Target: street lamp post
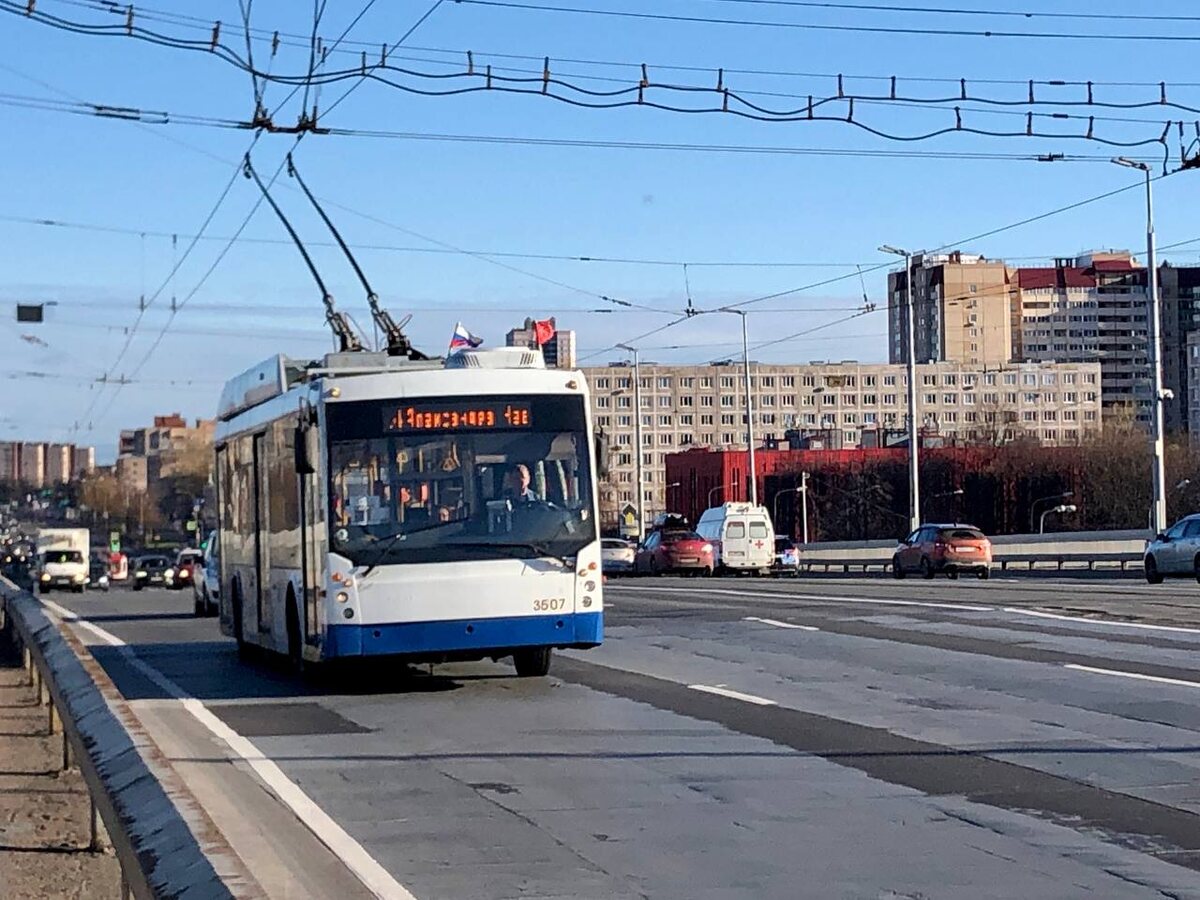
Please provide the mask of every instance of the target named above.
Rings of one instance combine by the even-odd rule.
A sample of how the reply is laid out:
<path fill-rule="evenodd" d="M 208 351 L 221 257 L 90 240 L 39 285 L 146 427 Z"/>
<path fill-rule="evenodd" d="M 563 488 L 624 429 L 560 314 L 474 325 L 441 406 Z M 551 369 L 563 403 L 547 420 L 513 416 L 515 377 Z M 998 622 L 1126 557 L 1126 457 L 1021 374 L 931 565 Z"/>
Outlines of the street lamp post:
<path fill-rule="evenodd" d="M 800 493 L 801 503 L 802 542 L 807 545 L 809 536 L 807 498 L 809 473 L 806 471 L 801 473 L 801 481 L 800 485 L 780 491 L 775 495 L 773 502 L 773 522 L 778 521 L 778 498 L 789 493 Z"/>
<path fill-rule="evenodd" d="M 753 416 L 753 405 L 748 344 L 747 311 L 724 306 L 720 311 L 741 316 L 742 330 L 744 388 L 745 392 L 745 412 L 747 427 L 749 475 L 748 480 L 748 501 L 752 504 L 758 503 L 755 450 L 755 438 Z"/>
<path fill-rule="evenodd" d="M 1161 318 L 1156 257 L 1156 247 L 1153 217 L 1152 180 L 1151 167 L 1146 163 L 1120 157 L 1113 160 L 1116 164 L 1142 171 L 1145 177 L 1146 193 L 1147 271 L 1147 299 L 1150 315 L 1149 354 L 1153 389 L 1152 412 L 1153 451 L 1152 481 L 1153 487 L 1152 525 L 1155 533 L 1162 533 L 1167 528 L 1167 511 L 1165 484 L 1163 403 L 1171 396 L 1163 388 Z"/>
<path fill-rule="evenodd" d="M 905 258 L 906 290 L 906 357 L 909 447 L 909 522 L 911 530 L 915 530 L 921 526 L 919 476 L 918 420 L 915 360 L 915 303 L 912 270 L 912 254 L 908 251 L 898 249 L 889 245 L 881 245 L 878 250 Z"/>
<path fill-rule="evenodd" d="M 1051 514 L 1066 514 L 1073 513 L 1077 510 L 1077 506 L 1073 504 L 1060 504 L 1042 512 L 1039 525 L 1039 534 L 1044 534 L 1045 522 L 1046 517 Z"/>
<path fill-rule="evenodd" d="M 641 398 L 639 352 L 636 348 L 625 344 L 617 344 L 616 346 L 631 353 L 633 358 L 635 421 L 636 464 L 635 475 L 637 495 L 638 532 L 639 540 L 644 533 L 645 518 L 644 511 L 643 460 L 642 433 L 642 417 Z"/>
<path fill-rule="evenodd" d="M 777 524 L 778 520 L 778 502 L 780 498 L 785 495 L 798 492 L 802 489 L 798 486 L 787 488 L 777 492 L 773 498 L 772 507 L 772 520 L 773 524 Z"/>
<path fill-rule="evenodd" d="M 1037 513 L 1036 509 L 1038 505 L 1049 500 L 1065 500 L 1074 497 L 1074 491 L 1066 491 L 1060 493 L 1035 499 L 1031 504 L 1030 513 L 1030 530 L 1032 531 Z"/>
<path fill-rule="evenodd" d="M 725 485 L 721 484 L 716 486 L 709 490 L 707 500 L 707 505 L 710 509 L 712 506 L 712 497 L 715 492 L 724 490 L 724 486 Z"/>

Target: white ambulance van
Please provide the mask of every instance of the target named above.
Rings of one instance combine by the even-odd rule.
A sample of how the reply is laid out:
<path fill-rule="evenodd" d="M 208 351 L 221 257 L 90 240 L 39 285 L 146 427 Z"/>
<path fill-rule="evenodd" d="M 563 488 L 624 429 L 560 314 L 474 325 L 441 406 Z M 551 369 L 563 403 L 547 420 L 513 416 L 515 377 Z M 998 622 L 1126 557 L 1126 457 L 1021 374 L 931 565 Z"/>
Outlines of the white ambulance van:
<path fill-rule="evenodd" d="M 714 564 L 717 572 L 726 574 L 746 571 L 756 574 L 768 575 L 774 560 L 774 533 L 771 520 L 765 507 L 746 503 L 731 502 L 705 510 L 695 530 L 714 546 Z"/>

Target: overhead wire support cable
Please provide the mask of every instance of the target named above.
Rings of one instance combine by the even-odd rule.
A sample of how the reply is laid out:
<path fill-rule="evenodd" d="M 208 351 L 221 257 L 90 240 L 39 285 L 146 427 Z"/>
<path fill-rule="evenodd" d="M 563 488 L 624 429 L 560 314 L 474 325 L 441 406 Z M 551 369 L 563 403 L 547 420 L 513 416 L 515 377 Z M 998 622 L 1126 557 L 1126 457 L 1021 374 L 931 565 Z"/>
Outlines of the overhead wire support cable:
<path fill-rule="evenodd" d="M 415 349 L 403 331 L 403 327 L 412 316 L 406 317 L 400 325 L 394 321 L 389 312 L 380 306 L 378 297 L 349 247 L 332 221 L 305 183 L 294 164 L 292 153 L 286 157 L 288 176 L 294 178 L 331 233 L 352 267 L 365 291 L 373 320 L 385 337 L 387 344 L 386 349 L 389 356 L 401 356 L 415 360 L 429 359 L 427 355 Z"/>
<path fill-rule="evenodd" d="M 1060 40 L 1145 41 L 1158 42 L 1200 42 L 1200 35 L 1178 34 L 1144 34 L 1125 32 L 1065 32 L 1005 31 L 990 29 L 944 28 L 835 24 L 789 21 L 722 18 L 710 16 L 674 14 L 528 3 L 511 0 L 453 0 L 458 4 L 538 12 L 562 13 L 681 23 L 831 32 L 948 37 Z"/>
<path fill-rule="evenodd" d="M 362 351 L 362 345 L 344 316 L 336 310 L 333 298 L 300 238 L 283 212 L 259 177 L 252 164 L 249 153 L 246 153 L 243 164 L 243 172 L 246 178 L 253 179 L 292 239 L 321 292 L 326 315 L 326 320 L 339 344 L 341 352 Z"/>

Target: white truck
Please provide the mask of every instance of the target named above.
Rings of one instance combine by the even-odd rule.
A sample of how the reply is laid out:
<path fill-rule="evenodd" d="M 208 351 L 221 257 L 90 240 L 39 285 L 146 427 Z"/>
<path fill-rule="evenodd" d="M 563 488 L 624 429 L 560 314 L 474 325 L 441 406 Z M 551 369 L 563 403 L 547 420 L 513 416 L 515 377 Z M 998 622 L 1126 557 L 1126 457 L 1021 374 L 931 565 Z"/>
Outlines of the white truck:
<path fill-rule="evenodd" d="M 37 538 L 36 549 L 38 564 L 38 585 L 40 593 L 47 593 L 54 589 L 71 590 L 81 593 L 85 590 L 89 577 L 89 556 L 90 534 L 87 528 L 47 528 L 40 531 Z"/>

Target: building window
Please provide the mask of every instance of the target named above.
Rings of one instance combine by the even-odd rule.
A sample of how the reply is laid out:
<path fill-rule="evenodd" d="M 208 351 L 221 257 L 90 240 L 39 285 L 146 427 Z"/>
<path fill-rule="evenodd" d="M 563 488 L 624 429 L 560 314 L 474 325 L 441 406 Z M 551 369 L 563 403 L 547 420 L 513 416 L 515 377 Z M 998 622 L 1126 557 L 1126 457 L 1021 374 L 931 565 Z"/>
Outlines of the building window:
<path fill-rule="evenodd" d="M 713 385 L 713 380 L 711 376 L 701 376 L 700 380 L 700 384 L 701 388 L 707 389 L 711 389 Z"/>
<path fill-rule="evenodd" d="M 943 376 L 943 386 L 957 386 L 957 375 L 953 374 L 947 374 Z"/>
<path fill-rule="evenodd" d="M 831 394 L 824 394 L 822 398 L 822 405 L 833 406 L 837 404 L 837 395 Z"/>
<path fill-rule="evenodd" d="M 976 404 L 976 396 L 973 392 L 968 392 L 963 394 L 963 401 L 964 405 L 972 405 L 972 406 Z"/>
<path fill-rule="evenodd" d="M 658 421 L 658 425 L 666 427 L 671 427 L 673 424 L 673 417 L 669 415 L 660 415 Z"/>
<path fill-rule="evenodd" d="M 877 384 L 877 377 L 873 375 L 863 375 L 863 387 L 875 387 Z"/>
<path fill-rule="evenodd" d="M 700 406 L 710 408 L 714 406 L 713 397 L 712 395 L 702 395 L 700 398 Z"/>
<path fill-rule="evenodd" d="M 883 378 L 883 382 L 884 386 L 895 386 L 897 382 L 895 375 L 885 375 Z"/>
<path fill-rule="evenodd" d="M 882 400 L 883 398 L 883 405 L 887 406 L 896 405 L 897 401 L 897 395 L 893 393 L 894 394 L 884 394 Z"/>
<path fill-rule="evenodd" d="M 671 433 L 664 433 L 659 435 L 659 444 L 665 446 L 670 446 L 674 444 L 674 435 Z"/>
<path fill-rule="evenodd" d="M 683 395 L 678 398 L 680 408 L 692 408 L 694 405 L 694 398 L 689 395 Z"/>
<path fill-rule="evenodd" d="M 668 376 L 662 376 L 657 379 L 658 389 L 670 389 L 672 385 L 672 379 Z"/>
<path fill-rule="evenodd" d="M 1036 405 L 1039 401 L 1040 395 L 1035 392 L 1026 392 L 1024 395 L 1024 402 L 1028 404 L 1032 404 Z"/>
<path fill-rule="evenodd" d="M 781 376 L 781 383 L 782 387 L 787 388 L 795 388 L 795 376 Z"/>
<path fill-rule="evenodd" d="M 711 414 L 702 414 L 700 417 L 700 424 L 703 426 L 710 426 L 714 424 L 714 416 Z"/>
<path fill-rule="evenodd" d="M 773 395 L 763 395 L 759 400 L 761 407 L 774 407 L 776 404 L 776 397 Z"/>
<path fill-rule="evenodd" d="M 1004 385 L 1009 386 L 1017 384 L 1017 375 L 1014 373 L 1005 373 L 1003 377 L 1003 381 Z"/>
<path fill-rule="evenodd" d="M 760 380 L 761 387 L 766 388 L 773 388 L 775 385 L 775 377 L 771 376 L 762 376 Z"/>
<path fill-rule="evenodd" d="M 864 406 L 872 406 L 877 405 L 877 398 L 875 394 L 866 394 L 862 396 L 862 402 Z"/>
<path fill-rule="evenodd" d="M 1027 386 L 1035 386 L 1037 383 L 1037 375 L 1032 373 L 1026 373 L 1022 379 L 1022 383 Z"/>
<path fill-rule="evenodd" d="M 923 376 L 922 383 L 926 386 L 936 386 L 937 382 L 936 375 L 928 374 Z"/>
<path fill-rule="evenodd" d="M 812 395 L 804 395 L 801 400 L 801 406 L 815 406 L 815 397 Z"/>
<path fill-rule="evenodd" d="M 596 389 L 608 389 L 610 386 L 610 379 L 606 377 L 601 377 L 596 379 Z"/>
<path fill-rule="evenodd" d="M 632 407 L 632 398 L 625 396 L 621 396 L 617 398 L 617 407 L 623 409 L 628 409 Z"/>
<path fill-rule="evenodd" d="M 722 414 L 721 419 L 721 425 L 730 425 L 734 424 L 735 419 L 733 414 Z"/>
<path fill-rule="evenodd" d="M 944 393 L 943 396 L 943 403 L 946 405 L 957 405 L 957 395 L 952 393 Z"/>
<path fill-rule="evenodd" d="M 933 393 L 925 393 L 924 396 L 924 403 L 927 405 L 932 405 L 936 404 L 937 400 L 937 395 Z"/>
<path fill-rule="evenodd" d="M 605 396 L 597 396 L 595 399 L 597 408 L 602 409 L 607 409 L 610 405 L 610 398 Z"/>
<path fill-rule="evenodd" d="M 802 385 L 806 387 L 813 387 L 815 384 L 815 377 L 812 375 L 802 375 Z"/>
<path fill-rule="evenodd" d="M 693 388 L 695 380 L 694 377 L 688 376 L 686 377 L 681 377 L 679 383 L 682 388 Z"/>
<path fill-rule="evenodd" d="M 794 408 L 796 404 L 796 398 L 794 394 L 787 394 L 781 396 L 781 405 L 786 408 Z"/>
<path fill-rule="evenodd" d="M 660 396 L 658 404 L 660 408 L 671 408 L 673 404 L 673 398 L 669 396 Z"/>
<path fill-rule="evenodd" d="M 734 406 L 736 398 L 732 395 L 724 394 L 720 398 L 720 405 L 724 408 L 730 408 Z"/>
<path fill-rule="evenodd" d="M 997 381 L 996 375 L 993 373 L 986 373 L 984 376 L 984 384 L 988 386 L 992 386 L 996 385 Z"/>
<path fill-rule="evenodd" d="M 720 385 L 723 389 L 733 389 L 735 380 L 732 376 L 721 376 Z"/>

